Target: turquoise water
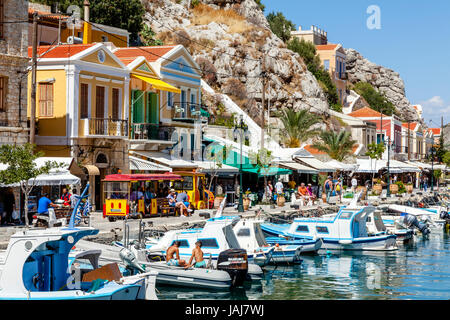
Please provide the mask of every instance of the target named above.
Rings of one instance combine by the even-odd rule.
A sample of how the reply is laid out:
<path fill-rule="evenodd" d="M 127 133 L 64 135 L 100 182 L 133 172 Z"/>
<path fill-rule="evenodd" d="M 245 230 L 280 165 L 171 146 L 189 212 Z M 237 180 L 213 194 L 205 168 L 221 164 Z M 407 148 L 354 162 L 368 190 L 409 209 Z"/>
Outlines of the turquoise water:
<path fill-rule="evenodd" d="M 301 265 L 291 266 L 265 267 L 265 275 L 262 281 L 252 283 L 249 287 L 235 289 L 229 292 L 219 292 L 197 291 L 189 289 L 160 288 L 159 299 L 250 299 L 290 300 L 313 299 L 368 299 L 372 300 L 381 299 L 450 299 L 450 235 L 434 229 L 427 240 L 418 235 L 411 245 L 400 245 L 399 251 L 391 252 L 376 252 L 329 254 L 321 254 L 314 256 L 305 256 Z"/>

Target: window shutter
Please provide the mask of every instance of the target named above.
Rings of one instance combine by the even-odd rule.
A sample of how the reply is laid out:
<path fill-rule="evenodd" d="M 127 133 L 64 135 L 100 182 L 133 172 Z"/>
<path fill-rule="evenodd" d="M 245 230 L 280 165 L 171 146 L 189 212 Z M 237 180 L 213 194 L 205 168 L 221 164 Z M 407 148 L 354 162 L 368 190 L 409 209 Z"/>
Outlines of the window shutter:
<path fill-rule="evenodd" d="M 115 120 L 119 120 L 119 89 L 115 88 L 113 88 L 112 93 L 112 119 Z"/>
<path fill-rule="evenodd" d="M 89 88 L 88 84 L 81 84 L 81 88 L 80 111 L 80 118 L 83 119 L 89 118 L 88 111 L 88 96 L 89 98 L 88 92 L 88 88 Z"/>

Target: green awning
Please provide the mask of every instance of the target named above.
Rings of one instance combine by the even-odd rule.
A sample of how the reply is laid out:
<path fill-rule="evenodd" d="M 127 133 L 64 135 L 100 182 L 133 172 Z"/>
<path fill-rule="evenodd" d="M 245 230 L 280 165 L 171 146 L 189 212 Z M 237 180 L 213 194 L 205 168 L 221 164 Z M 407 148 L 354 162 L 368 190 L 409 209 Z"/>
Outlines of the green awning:
<path fill-rule="evenodd" d="M 243 168 L 244 173 L 245 172 L 249 172 L 251 173 L 258 174 L 258 176 L 274 176 L 281 175 L 292 174 L 292 170 L 286 169 L 285 168 L 273 167 L 263 168 L 259 169 L 259 167 L 254 167 L 256 168 Z"/>

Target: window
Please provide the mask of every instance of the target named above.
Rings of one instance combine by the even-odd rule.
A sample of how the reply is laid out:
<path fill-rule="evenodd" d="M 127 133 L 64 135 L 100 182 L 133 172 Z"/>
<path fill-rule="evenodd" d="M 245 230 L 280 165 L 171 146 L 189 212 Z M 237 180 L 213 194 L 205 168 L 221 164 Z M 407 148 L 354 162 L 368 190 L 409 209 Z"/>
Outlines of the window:
<path fill-rule="evenodd" d="M 339 218 L 342 219 L 350 219 L 354 212 L 350 211 L 343 211 L 340 216 Z"/>
<path fill-rule="evenodd" d="M 116 88 L 113 88 L 112 91 L 112 120 L 119 120 L 120 99 L 120 90 Z"/>
<path fill-rule="evenodd" d="M 107 42 L 108 41 L 108 37 L 104 35 L 102 35 L 101 38 L 101 42 Z"/>
<path fill-rule="evenodd" d="M 328 71 L 330 67 L 330 60 L 326 59 L 328 60 L 324 60 L 324 69 Z"/>
<path fill-rule="evenodd" d="M 83 119 L 89 118 L 89 85 L 87 84 L 82 83 L 81 85 L 80 92 L 81 95 L 80 100 L 80 118 Z"/>
<path fill-rule="evenodd" d="M 296 230 L 296 232 L 309 232 L 308 226 L 304 225 L 299 225 Z"/>
<path fill-rule="evenodd" d="M 208 239 L 198 239 L 200 240 L 202 244 L 202 248 L 206 247 L 209 248 L 219 248 L 217 241 L 215 238 L 212 238 Z"/>
<path fill-rule="evenodd" d="M 3 39 L 4 37 L 3 27 L 4 15 L 4 1 L 2 0 L 0 0 L 0 39 Z"/>
<path fill-rule="evenodd" d="M 6 109 L 6 84 L 7 82 L 5 77 L 0 77 L 0 111 L 5 111 Z"/>
<path fill-rule="evenodd" d="M 105 87 L 100 86 L 96 86 L 96 118 L 103 119 L 104 117 L 104 113 L 105 107 L 104 109 L 105 97 Z"/>
<path fill-rule="evenodd" d="M 40 83 L 39 86 L 39 116 L 46 117 L 52 117 L 53 115 L 53 83 Z"/>
<path fill-rule="evenodd" d="M 318 233 L 324 233 L 328 234 L 329 232 L 328 233 L 328 229 L 327 227 L 323 227 L 317 226 L 316 229 Z"/>
<path fill-rule="evenodd" d="M 167 92 L 167 106 L 171 108 L 173 105 L 173 93 L 171 92 Z"/>
<path fill-rule="evenodd" d="M 180 249 L 182 247 L 189 248 L 189 245 L 187 240 L 174 240 L 171 245 L 171 246 L 176 242 L 174 241 L 179 241 L 180 243 L 180 247 L 179 245 Z"/>
<path fill-rule="evenodd" d="M 248 237 L 250 236 L 250 229 L 248 228 L 243 228 L 239 229 L 239 230 L 237 234 L 237 236 Z"/>

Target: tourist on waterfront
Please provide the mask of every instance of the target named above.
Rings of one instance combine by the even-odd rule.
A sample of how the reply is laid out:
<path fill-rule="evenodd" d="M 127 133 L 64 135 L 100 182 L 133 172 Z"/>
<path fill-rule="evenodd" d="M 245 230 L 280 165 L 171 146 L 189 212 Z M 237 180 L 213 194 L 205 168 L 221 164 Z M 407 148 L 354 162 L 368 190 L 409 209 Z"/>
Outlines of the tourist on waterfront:
<path fill-rule="evenodd" d="M 289 188 L 293 190 L 295 190 L 296 183 L 293 179 L 289 181 L 288 184 Z"/>
<path fill-rule="evenodd" d="M 305 183 L 301 183 L 297 190 L 298 193 L 300 198 L 301 198 L 304 205 L 306 204 L 308 199 L 309 199 L 309 194 L 307 189 L 305 185 Z"/>
<path fill-rule="evenodd" d="M 308 184 L 307 189 L 308 195 L 311 200 L 313 205 L 314 205 L 315 199 L 316 201 L 316 196 L 315 196 L 312 188 L 312 184 Z"/>
<path fill-rule="evenodd" d="M 326 196 L 326 203 L 329 203 L 329 200 L 332 192 L 333 186 L 332 177 L 330 176 L 329 175 L 327 179 L 324 183 L 324 188 Z"/>
<path fill-rule="evenodd" d="M 63 188 L 62 193 L 62 195 L 60 199 L 64 201 L 64 206 L 69 206 L 71 205 L 71 201 L 70 200 L 72 195 L 69 193 L 67 188 Z"/>
<path fill-rule="evenodd" d="M 267 198 L 268 201 L 272 200 L 273 187 L 271 181 L 268 181 L 268 183 L 266 187 L 266 191 L 265 191 Z"/>
<path fill-rule="evenodd" d="M 166 259 L 167 265 L 172 266 L 178 266 L 183 267 L 187 264 L 186 263 L 185 261 L 180 259 L 179 248 L 181 244 L 181 242 L 179 241 L 175 241 L 172 246 L 170 246 L 167 250 L 166 255 Z M 173 257 L 176 256 L 175 258 Z"/>
<path fill-rule="evenodd" d="M 38 204 L 38 211 L 37 211 L 39 215 L 48 215 L 50 207 L 57 208 L 58 206 L 51 201 L 48 197 L 48 193 L 44 193 L 42 197 L 39 199 Z"/>
<path fill-rule="evenodd" d="M 342 185 L 341 180 L 342 179 L 338 178 L 336 183 L 335 184 L 334 190 L 337 197 L 338 195 L 339 199 L 339 203 L 340 202 L 342 201 L 341 197 L 342 191 Z"/>
<path fill-rule="evenodd" d="M 176 207 L 177 205 L 180 209 L 181 213 L 185 216 L 189 216 L 189 215 L 192 211 L 192 209 L 189 209 L 190 205 L 189 201 L 188 196 L 185 191 L 178 193 L 178 195 L 176 197 Z"/>
<path fill-rule="evenodd" d="M 195 248 L 193 249 L 192 254 L 190 258 L 188 263 L 185 268 L 189 268 L 193 266 L 196 268 L 206 268 L 206 264 L 203 258 L 203 253 L 202 249 L 201 251 L 202 243 L 201 241 L 197 241 L 195 244 Z M 193 259 L 195 259 L 195 264 L 192 264 Z"/>
<path fill-rule="evenodd" d="M 428 177 L 426 176 L 424 176 L 423 181 L 423 187 L 425 192 L 427 192 L 428 184 Z"/>

